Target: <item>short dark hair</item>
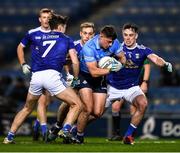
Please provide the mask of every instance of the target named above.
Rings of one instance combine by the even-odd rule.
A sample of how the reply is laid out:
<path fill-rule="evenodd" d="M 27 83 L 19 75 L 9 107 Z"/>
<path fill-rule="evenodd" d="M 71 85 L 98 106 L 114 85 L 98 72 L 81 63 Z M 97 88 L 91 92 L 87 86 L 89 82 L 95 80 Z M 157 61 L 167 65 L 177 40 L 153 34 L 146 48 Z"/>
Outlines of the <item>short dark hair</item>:
<path fill-rule="evenodd" d="M 105 26 L 101 28 L 100 33 L 104 34 L 107 38 L 112 38 L 112 40 L 115 40 L 117 38 L 117 34 L 113 25 L 105 25 Z"/>
<path fill-rule="evenodd" d="M 135 33 L 138 33 L 139 29 L 137 25 L 133 23 L 126 23 L 123 25 L 123 29 L 122 30 L 128 29 L 132 29 Z"/>
<path fill-rule="evenodd" d="M 49 19 L 49 23 L 51 30 L 56 29 L 57 29 L 59 25 L 66 25 L 68 21 L 69 18 L 67 16 L 63 16 L 56 14 L 52 14 L 52 16 L 50 20 Z"/>

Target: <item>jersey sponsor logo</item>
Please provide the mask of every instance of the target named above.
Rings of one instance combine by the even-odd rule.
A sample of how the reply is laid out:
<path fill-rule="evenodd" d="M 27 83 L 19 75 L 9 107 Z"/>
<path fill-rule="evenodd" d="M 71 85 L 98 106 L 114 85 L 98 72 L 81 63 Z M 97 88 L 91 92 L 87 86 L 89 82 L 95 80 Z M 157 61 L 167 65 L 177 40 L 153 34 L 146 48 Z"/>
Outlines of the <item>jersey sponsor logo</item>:
<path fill-rule="evenodd" d="M 55 39 L 59 38 L 59 35 L 43 35 L 42 39 L 44 40 L 47 39 Z"/>
<path fill-rule="evenodd" d="M 136 66 L 135 63 L 130 59 L 128 59 L 126 62 L 125 68 L 138 68 L 137 64 Z"/>

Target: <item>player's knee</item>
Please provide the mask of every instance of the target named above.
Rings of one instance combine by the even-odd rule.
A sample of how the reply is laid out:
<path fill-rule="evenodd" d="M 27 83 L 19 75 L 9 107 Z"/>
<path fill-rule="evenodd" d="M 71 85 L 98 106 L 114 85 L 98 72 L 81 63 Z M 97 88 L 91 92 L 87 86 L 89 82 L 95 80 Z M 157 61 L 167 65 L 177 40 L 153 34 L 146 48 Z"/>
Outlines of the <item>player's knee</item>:
<path fill-rule="evenodd" d="M 95 111 L 97 112 L 93 112 L 95 113 L 93 114 L 95 118 L 99 118 L 103 115 L 103 111 Z"/>
<path fill-rule="evenodd" d="M 69 106 L 72 108 L 76 108 L 76 111 L 77 109 L 80 113 L 83 109 L 83 106 L 81 101 L 79 100 L 75 100 L 77 101 L 73 101 L 73 103 Z"/>
<path fill-rule="evenodd" d="M 143 99 L 139 104 L 139 109 L 141 112 L 145 112 L 145 111 L 147 108 L 148 104 L 147 100 Z"/>
<path fill-rule="evenodd" d="M 121 108 L 122 104 L 120 101 L 117 101 L 113 103 L 112 106 L 112 111 L 115 112 L 119 112 Z"/>
<path fill-rule="evenodd" d="M 78 108 L 79 111 L 81 112 L 83 109 L 83 104 L 79 101 L 80 102 L 76 102 L 78 103 L 76 104 Z"/>
<path fill-rule="evenodd" d="M 119 112 L 120 111 L 120 107 L 112 107 L 112 112 Z"/>
<path fill-rule="evenodd" d="M 32 112 L 33 109 L 29 107 L 25 106 L 23 109 L 23 112 L 28 115 Z"/>

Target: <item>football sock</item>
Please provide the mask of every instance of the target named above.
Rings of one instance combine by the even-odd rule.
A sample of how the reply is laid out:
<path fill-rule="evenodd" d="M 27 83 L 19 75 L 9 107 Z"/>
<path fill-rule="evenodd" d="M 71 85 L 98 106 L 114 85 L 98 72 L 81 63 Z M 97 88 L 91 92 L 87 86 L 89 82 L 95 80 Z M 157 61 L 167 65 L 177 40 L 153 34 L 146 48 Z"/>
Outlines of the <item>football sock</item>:
<path fill-rule="evenodd" d="M 74 137 L 75 136 L 77 135 L 77 125 L 73 125 L 73 126 L 70 131 Z"/>
<path fill-rule="evenodd" d="M 38 119 L 37 118 L 34 122 L 33 129 L 34 131 L 38 131 L 40 126 L 40 123 Z"/>
<path fill-rule="evenodd" d="M 65 124 L 62 129 L 64 131 L 70 131 L 72 127 L 70 124 Z"/>
<path fill-rule="evenodd" d="M 9 140 L 13 140 L 15 135 L 13 132 L 8 132 L 7 139 Z"/>
<path fill-rule="evenodd" d="M 78 139 L 82 139 L 84 137 L 84 133 L 81 133 L 77 132 L 77 137 Z"/>
<path fill-rule="evenodd" d="M 128 136 L 132 135 L 136 130 L 138 128 L 131 123 L 130 124 L 127 131 L 126 130 L 125 137 Z"/>
<path fill-rule="evenodd" d="M 120 135 L 120 124 L 121 116 L 120 112 L 112 112 L 112 116 L 113 126 L 113 134 L 116 135 Z"/>
<path fill-rule="evenodd" d="M 62 127 L 62 123 L 58 121 L 56 123 L 57 128 L 58 127 Z"/>
<path fill-rule="evenodd" d="M 46 123 L 42 123 L 41 126 L 42 135 L 44 135 L 47 131 L 47 124 Z"/>
<path fill-rule="evenodd" d="M 62 127 L 57 124 L 57 122 L 56 122 L 53 127 L 52 127 L 50 131 L 54 134 L 57 135 L 60 130 Z"/>

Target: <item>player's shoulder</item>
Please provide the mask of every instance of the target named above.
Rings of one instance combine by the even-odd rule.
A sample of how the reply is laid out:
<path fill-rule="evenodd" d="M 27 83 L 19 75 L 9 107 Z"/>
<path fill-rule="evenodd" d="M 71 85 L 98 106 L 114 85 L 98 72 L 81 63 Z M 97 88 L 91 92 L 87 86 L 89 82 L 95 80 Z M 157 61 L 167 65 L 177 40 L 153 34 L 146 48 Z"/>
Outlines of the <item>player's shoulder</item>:
<path fill-rule="evenodd" d="M 91 39 L 86 42 L 83 47 L 85 47 L 96 50 L 96 49 L 100 49 L 100 47 L 98 41 L 99 35 L 94 36 L 92 39 Z"/>
<path fill-rule="evenodd" d="M 60 34 L 66 39 L 73 41 L 73 38 L 63 33 Z"/>
<path fill-rule="evenodd" d="M 40 31 L 40 27 L 35 28 L 31 29 L 27 32 L 30 34 L 34 33 L 35 32 Z"/>
<path fill-rule="evenodd" d="M 113 42 L 113 46 L 112 44 L 111 48 L 115 47 L 115 48 L 120 46 L 121 45 L 118 39 L 115 39 Z"/>
<path fill-rule="evenodd" d="M 149 52 L 150 51 L 151 53 L 152 49 L 148 47 L 141 44 L 142 45 L 137 44 L 137 48 L 143 51 L 147 52 L 148 51 Z"/>
<path fill-rule="evenodd" d="M 77 45 L 81 43 L 81 42 L 80 38 L 79 40 L 75 40 L 74 43 L 74 45 Z"/>
<path fill-rule="evenodd" d="M 137 44 L 137 48 L 140 49 L 144 50 L 148 48 L 142 44 Z"/>

